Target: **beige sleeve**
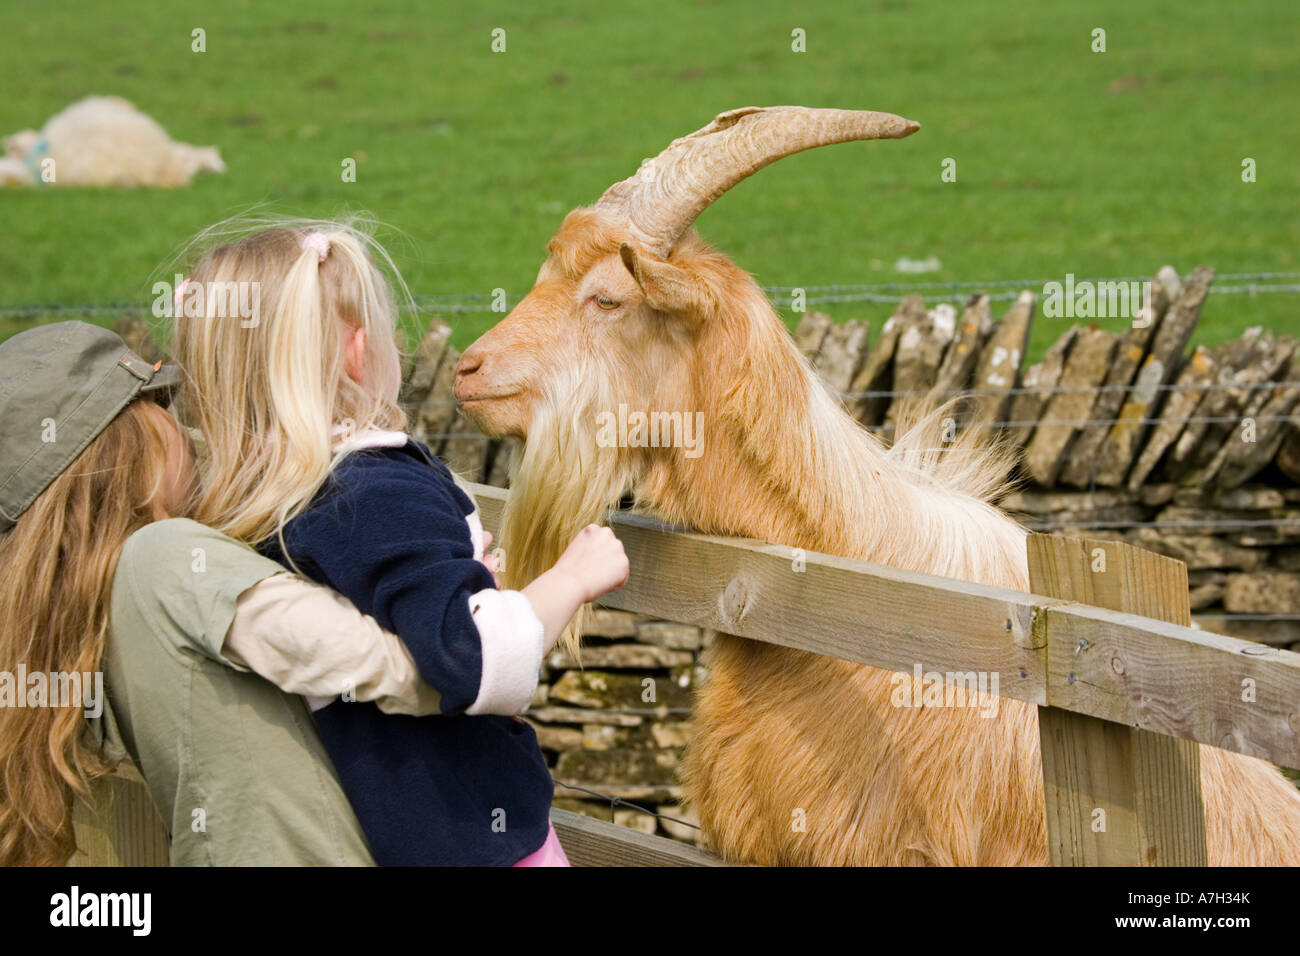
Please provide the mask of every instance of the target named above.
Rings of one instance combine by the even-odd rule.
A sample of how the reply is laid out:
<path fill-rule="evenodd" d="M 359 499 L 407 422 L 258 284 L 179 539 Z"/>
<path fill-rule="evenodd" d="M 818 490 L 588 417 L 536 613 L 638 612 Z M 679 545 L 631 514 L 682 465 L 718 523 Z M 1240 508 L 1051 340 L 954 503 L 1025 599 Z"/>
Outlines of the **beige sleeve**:
<path fill-rule="evenodd" d="M 240 594 L 235 615 L 222 647 L 222 655 L 236 666 L 247 668 L 289 693 L 306 696 L 315 710 L 349 690 L 358 701 L 373 701 L 383 712 L 421 716 L 440 713 L 440 694 L 421 679 L 410 653 L 400 640 L 336 592 L 287 573 L 269 576 Z"/>

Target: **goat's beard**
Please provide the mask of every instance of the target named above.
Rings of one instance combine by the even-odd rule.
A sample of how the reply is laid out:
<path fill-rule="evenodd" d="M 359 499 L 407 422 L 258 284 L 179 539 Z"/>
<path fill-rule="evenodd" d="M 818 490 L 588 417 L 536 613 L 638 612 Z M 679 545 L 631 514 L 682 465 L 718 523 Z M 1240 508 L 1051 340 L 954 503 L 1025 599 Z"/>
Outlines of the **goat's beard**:
<path fill-rule="evenodd" d="M 505 587 L 521 589 L 553 566 L 584 526 L 602 521 L 609 509 L 616 507 L 624 491 L 631 486 L 634 476 L 627 448 L 603 447 L 597 441 L 596 415 L 603 409 L 617 408 L 617 401 L 603 395 L 600 387 L 574 381 L 548 392 L 539 402 L 525 441 L 516 449 L 510 466 L 511 480 L 501 524 Z M 559 639 L 574 661 L 579 660 L 580 637 L 589 606 L 581 607 Z"/>

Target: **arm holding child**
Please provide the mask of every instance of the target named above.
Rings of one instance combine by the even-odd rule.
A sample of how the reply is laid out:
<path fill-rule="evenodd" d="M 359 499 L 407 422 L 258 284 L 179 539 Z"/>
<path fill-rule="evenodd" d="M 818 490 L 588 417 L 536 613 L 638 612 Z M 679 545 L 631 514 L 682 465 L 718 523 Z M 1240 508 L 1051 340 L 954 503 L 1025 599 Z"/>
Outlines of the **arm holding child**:
<path fill-rule="evenodd" d="M 422 679 L 440 694 L 442 714 L 517 714 L 527 707 L 535 691 L 541 662 L 580 605 L 622 585 L 627 578 L 627 558 L 612 531 L 592 526 L 582 531 L 554 567 L 522 591 L 499 591 L 489 568 L 478 559 L 467 521 L 474 504 L 449 478 L 444 465 L 432 466 L 408 448 L 355 454 L 338 466 L 329 493 L 284 528 L 289 555 L 307 577 L 334 588 L 404 642 Z"/>

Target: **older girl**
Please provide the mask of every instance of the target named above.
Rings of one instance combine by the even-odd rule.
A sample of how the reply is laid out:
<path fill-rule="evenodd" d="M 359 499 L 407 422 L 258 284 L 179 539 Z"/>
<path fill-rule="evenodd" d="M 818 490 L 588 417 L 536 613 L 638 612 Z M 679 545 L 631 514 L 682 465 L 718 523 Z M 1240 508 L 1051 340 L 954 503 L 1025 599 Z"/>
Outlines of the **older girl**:
<path fill-rule="evenodd" d="M 248 548 L 187 518 L 197 488 L 189 439 L 164 407 L 178 381 L 177 369 L 147 364 L 110 331 L 77 321 L 37 327 L 0 344 L 0 636 L 0 864 L 62 865 L 76 849 L 71 815 L 76 799 L 90 799 L 93 782 L 129 755 L 143 773 L 169 834 L 173 865 L 306 864 L 371 864 L 372 857 L 299 695 L 329 693 L 347 683 L 358 697 L 394 713 L 436 713 L 437 697 L 419 678 L 403 645 L 335 594 L 296 578 Z"/>

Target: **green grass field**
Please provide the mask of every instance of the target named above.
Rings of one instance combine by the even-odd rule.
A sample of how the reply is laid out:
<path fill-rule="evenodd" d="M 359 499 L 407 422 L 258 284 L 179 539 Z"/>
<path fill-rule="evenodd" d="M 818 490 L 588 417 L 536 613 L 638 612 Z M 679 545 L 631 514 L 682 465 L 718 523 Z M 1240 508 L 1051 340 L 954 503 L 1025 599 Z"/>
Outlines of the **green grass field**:
<path fill-rule="evenodd" d="M 386 4 L 381 10 L 343 1 L 207 4 L 120 2 L 47 4 L 6 22 L 0 46 L 7 95 L 0 99 L 0 132 L 39 126 L 62 106 L 91 92 L 124 95 L 160 121 L 177 140 L 219 146 L 230 169 L 178 191 L 12 190 L 0 191 L 0 305 L 141 301 L 177 246 L 203 226 L 248 209 L 317 216 L 364 209 L 392 227 L 390 248 L 416 294 L 525 292 L 565 211 L 591 200 L 669 142 L 732 106 L 787 103 L 890 110 L 920 121 L 923 130 L 906 141 L 841 145 L 792 157 L 747 180 L 699 219 L 700 231 L 768 285 L 1147 275 L 1167 262 L 1183 273 L 1204 262 L 1224 273 L 1298 270 L 1300 26 L 1291 0 L 1208 2 L 1092 0 L 1086 3 L 926 2 L 825 3 L 796 12 L 779 0 L 651 4 Z M 1295 294 L 1211 296 L 1196 341 L 1214 343 L 1255 324 L 1300 333 Z M 463 348 L 498 317 L 488 313 L 456 317 L 456 343 Z M 942 270 L 917 277 L 893 271 L 898 258 L 941 260 Z M 888 305 L 844 304 L 829 309 L 838 317 L 885 318 Z M 1057 337 L 1069 320 L 1039 318 L 1034 353 Z M 341 182 L 341 161 L 357 159 L 357 182 Z M 0 319 L 0 337 L 25 327 L 31 319 Z M 189 51 L 195 27 L 206 29 L 206 53 Z M 940 182 L 943 159 L 956 160 L 957 182 Z M 505 29 L 507 52 L 490 51 L 492 29 Z M 1094 28 L 1106 30 L 1107 53 L 1090 51 Z M 793 29 L 806 30 L 807 53 L 791 52 Z M 1257 182 L 1241 182 L 1244 157 L 1257 162 Z"/>

